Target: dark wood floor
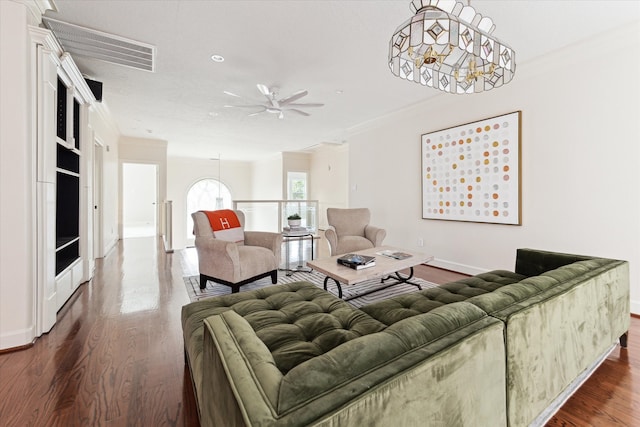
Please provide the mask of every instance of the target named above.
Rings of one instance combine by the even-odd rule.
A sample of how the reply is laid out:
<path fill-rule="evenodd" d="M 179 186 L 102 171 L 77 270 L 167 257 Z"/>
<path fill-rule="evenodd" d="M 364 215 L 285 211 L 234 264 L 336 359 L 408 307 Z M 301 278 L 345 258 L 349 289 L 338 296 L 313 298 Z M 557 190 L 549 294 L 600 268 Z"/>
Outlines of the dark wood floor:
<path fill-rule="evenodd" d="M 122 241 L 105 259 L 98 262 L 95 279 L 81 287 L 59 313 L 56 326 L 28 349 L 0 354 L 0 426 L 198 426 L 197 413 L 188 372 L 184 365 L 180 321 L 180 307 L 189 301 L 182 280 L 183 273 L 190 274 L 195 270 L 193 249 L 166 255 L 154 238 L 133 238 Z M 640 327 L 640 319 L 633 318 L 629 350 L 616 349 L 598 370 L 567 403 L 548 425 L 554 426 L 640 426 L 640 344 L 634 332 Z M 463 275 L 428 267 L 421 267 L 416 270 L 416 276 L 438 283 L 454 280 Z"/>

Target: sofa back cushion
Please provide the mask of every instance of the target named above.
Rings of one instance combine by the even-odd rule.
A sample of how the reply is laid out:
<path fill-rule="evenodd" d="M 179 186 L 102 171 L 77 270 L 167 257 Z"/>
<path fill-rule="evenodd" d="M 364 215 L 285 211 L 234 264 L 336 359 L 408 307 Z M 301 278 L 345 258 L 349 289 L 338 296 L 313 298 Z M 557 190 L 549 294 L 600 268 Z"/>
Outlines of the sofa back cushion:
<path fill-rule="evenodd" d="M 544 272 L 537 276 L 528 277 L 517 283 L 505 286 L 489 294 L 483 295 L 468 299 L 467 301 L 479 307 L 491 315 L 505 321 L 514 313 L 528 308 L 533 305 L 568 291 L 590 277 L 598 274 L 604 269 L 616 262 L 615 260 L 597 258 L 578 261 Z"/>
<path fill-rule="evenodd" d="M 334 227 L 338 237 L 347 236 L 365 236 L 365 229 L 370 221 L 370 212 L 368 208 L 352 208 L 348 209 L 332 208 L 327 208 L 327 218 L 328 224 Z"/>
<path fill-rule="evenodd" d="M 309 405 L 313 400 L 315 405 L 330 405 L 336 401 L 344 401 L 368 392 L 375 386 L 418 364 L 441 351 L 463 340 L 464 337 L 471 335 L 498 321 L 487 316 L 483 311 L 465 301 L 436 308 L 430 312 L 402 320 L 380 332 L 368 335 L 349 341 L 318 357 L 313 358 L 289 371 L 282 379 L 278 399 L 278 412 L 283 412 L 300 405 Z M 449 375 L 443 365 L 443 376 Z"/>
<path fill-rule="evenodd" d="M 421 314 L 427 313 L 436 308 L 451 303 L 463 301 L 475 296 L 490 293 L 506 285 L 516 283 L 525 278 L 524 276 L 504 270 L 496 270 L 419 291 L 401 295 L 362 307 L 361 309 L 371 316 L 387 325 L 391 325 L 404 319 Z"/>
<path fill-rule="evenodd" d="M 523 248 L 517 250 L 515 268 L 515 272 L 528 277 L 537 276 L 548 271 L 557 269 L 562 266 L 589 259 L 593 259 L 593 257 L 544 251 L 532 249 Z"/>

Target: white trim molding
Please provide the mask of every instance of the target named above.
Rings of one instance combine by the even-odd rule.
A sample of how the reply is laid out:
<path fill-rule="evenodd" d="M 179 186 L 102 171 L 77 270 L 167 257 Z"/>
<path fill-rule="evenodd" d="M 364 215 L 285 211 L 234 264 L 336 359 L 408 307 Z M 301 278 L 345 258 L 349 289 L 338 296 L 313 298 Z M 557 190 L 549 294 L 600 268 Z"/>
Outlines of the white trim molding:
<path fill-rule="evenodd" d="M 58 10 L 55 4 L 54 0 L 13 0 L 24 5 L 28 9 L 35 20 L 40 24 L 42 20 L 42 16 L 46 13 L 47 10 L 51 10 L 57 12 Z"/>

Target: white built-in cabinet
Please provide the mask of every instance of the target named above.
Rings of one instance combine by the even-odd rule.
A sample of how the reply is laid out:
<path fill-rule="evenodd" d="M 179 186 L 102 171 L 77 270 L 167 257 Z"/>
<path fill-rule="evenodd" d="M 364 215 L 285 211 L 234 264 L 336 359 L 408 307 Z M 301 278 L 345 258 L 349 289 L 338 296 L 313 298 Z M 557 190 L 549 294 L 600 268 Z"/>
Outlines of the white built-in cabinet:
<path fill-rule="evenodd" d="M 31 26 L 34 92 L 34 117 L 33 142 L 35 157 L 35 201 L 36 253 L 34 264 L 37 279 L 35 307 L 37 335 L 50 331 L 56 321 L 56 314 L 78 287 L 91 278 L 87 260 L 91 256 L 90 243 L 89 217 L 92 213 L 88 197 L 91 186 L 92 151 L 93 147 L 88 126 L 88 107 L 95 99 L 70 55 L 64 52 L 49 30 Z"/>

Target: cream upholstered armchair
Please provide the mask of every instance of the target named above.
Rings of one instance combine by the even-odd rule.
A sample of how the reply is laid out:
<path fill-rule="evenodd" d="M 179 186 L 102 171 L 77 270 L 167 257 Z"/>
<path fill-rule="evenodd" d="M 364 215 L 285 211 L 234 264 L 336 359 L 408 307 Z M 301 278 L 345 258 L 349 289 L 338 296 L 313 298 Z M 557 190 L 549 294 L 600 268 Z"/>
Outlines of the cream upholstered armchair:
<path fill-rule="evenodd" d="M 370 212 L 368 208 L 357 208 L 349 209 L 327 208 L 327 218 L 329 226 L 325 231 L 325 236 L 329 243 L 331 251 L 331 255 L 338 255 L 375 247 L 381 246 L 386 234 L 386 230 L 370 225 Z"/>
<path fill-rule="evenodd" d="M 273 284 L 277 283 L 277 273 L 280 261 L 282 238 L 280 233 L 254 231 L 244 231 L 244 242 L 239 243 L 217 239 L 214 235 L 209 219 L 203 211 L 191 213 L 194 224 L 195 244 L 197 251 L 200 276 L 200 288 L 204 289 L 208 280 L 223 284 L 231 287 L 232 293 L 236 293 L 242 285 L 270 275 Z M 242 211 L 235 211 L 241 226 L 244 230 L 245 219 Z"/>

